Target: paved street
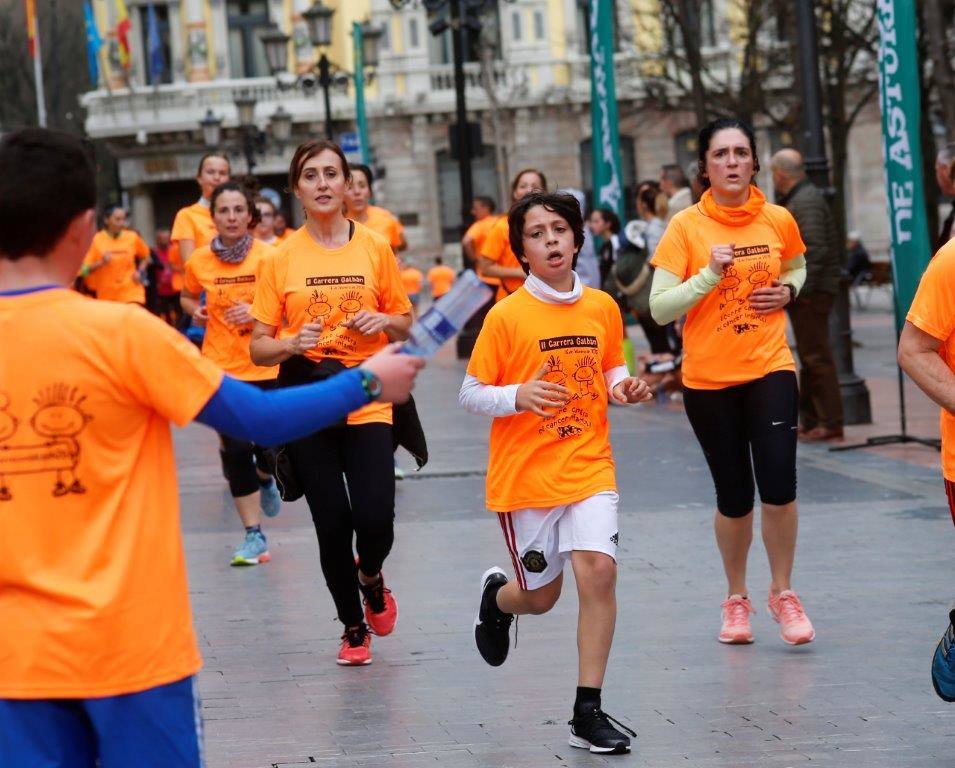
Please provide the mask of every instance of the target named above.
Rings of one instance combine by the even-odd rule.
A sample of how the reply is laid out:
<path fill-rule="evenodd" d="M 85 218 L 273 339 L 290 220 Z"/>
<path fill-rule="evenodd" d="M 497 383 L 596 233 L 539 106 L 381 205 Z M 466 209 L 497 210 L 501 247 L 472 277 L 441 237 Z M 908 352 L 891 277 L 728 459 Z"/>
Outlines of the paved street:
<path fill-rule="evenodd" d="M 461 412 L 455 400 L 464 367 L 445 352 L 422 376 L 417 394 L 433 457 L 423 473 L 399 485 L 397 543 L 385 571 L 401 608 L 396 633 L 373 642 L 374 665 L 344 669 L 335 664 L 340 629 L 320 574 L 315 537 L 304 502 L 291 505 L 266 526 L 274 561 L 258 568 L 236 569 L 226 565 L 241 531 L 220 471 L 214 434 L 196 426 L 176 433 L 193 607 L 205 663 L 201 678 L 208 764 L 213 768 L 316 765 L 342 766 L 526 768 L 618 764 L 655 768 L 732 768 L 809 765 L 911 768 L 954 764 L 955 711 L 932 693 L 928 665 L 953 594 L 951 556 L 955 540 L 933 451 L 918 446 L 832 454 L 824 447 L 801 448 L 799 464 L 801 527 L 795 583 L 817 628 L 817 642 L 796 649 L 783 644 L 764 605 L 769 573 L 758 538 L 750 561 L 756 643 L 748 647 L 723 647 L 716 640 L 724 581 L 712 533 L 713 494 L 708 473 L 679 403 L 611 411 L 621 497 L 619 622 L 604 693 L 604 707 L 639 733 L 630 757 L 598 758 L 566 745 L 574 691 L 576 598 L 570 578 L 559 606 L 550 615 L 520 619 L 518 645 L 502 668 L 488 668 L 473 649 L 472 628 L 480 575 L 489 564 L 508 565 L 499 527 L 482 505 L 487 421 Z M 869 380 L 878 424 L 849 436 L 897 432 L 891 316 L 882 297 L 875 297 L 868 311 L 856 316 L 858 370 Z M 938 435 L 934 412 L 921 395 L 911 394 L 914 432 Z"/>

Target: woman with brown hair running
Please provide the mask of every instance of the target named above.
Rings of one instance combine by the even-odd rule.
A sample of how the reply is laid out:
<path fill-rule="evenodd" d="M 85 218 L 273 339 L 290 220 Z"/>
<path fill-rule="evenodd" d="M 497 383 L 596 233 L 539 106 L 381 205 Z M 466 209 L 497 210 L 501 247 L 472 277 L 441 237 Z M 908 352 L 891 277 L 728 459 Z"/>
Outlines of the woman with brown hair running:
<path fill-rule="evenodd" d="M 796 482 L 797 387 L 794 362 L 785 335 L 785 306 L 796 297 L 805 279 L 805 247 L 794 219 L 784 208 L 769 203 L 753 181 L 759 168 L 753 129 L 738 119 L 722 119 L 709 123 L 699 134 L 699 174 L 706 189 L 700 202 L 674 215 L 656 249 L 650 305 L 654 319 L 662 326 L 685 313 L 683 374 L 686 412 L 707 460 L 716 488 L 715 532 L 728 583 L 719 641 L 726 643 L 752 643 L 749 615 L 753 612 L 746 584 L 747 559 L 752 537 L 755 488 L 759 490 L 762 507 L 762 535 L 771 571 L 768 601 L 769 612 L 780 625 L 782 640 L 793 645 L 812 641 L 815 632 L 791 584 L 797 533 Z"/>
<path fill-rule="evenodd" d="M 201 195 L 197 202 L 178 211 L 175 217 L 171 234 L 171 241 L 178 246 L 181 263 L 187 262 L 192 253 L 196 248 L 208 245 L 217 233 L 210 210 L 210 196 L 216 187 L 230 179 L 230 163 L 225 154 L 218 152 L 212 152 L 203 156 L 200 161 L 196 178 Z"/>
<path fill-rule="evenodd" d="M 279 386 L 299 384 L 356 366 L 389 343 L 407 339 L 411 323 L 411 306 L 402 286 L 396 261 L 389 242 L 365 226 L 344 217 L 343 210 L 351 179 L 348 162 L 339 146 L 326 140 L 311 140 L 298 147 L 290 164 L 289 188 L 305 209 L 306 222 L 267 263 L 257 288 L 251 315 L 256 319 L 250 349 L 253 363 L 264 366 L 280 365 Z M 346 422 L 323 430 L 287 446 L 292 467 L 303 488 L 316 529 L 323 573 L 344 629 L 338 664 L 361 665 L 372 663 L 369 630 L 380 636 L 391 634 L 397 618 L 397 606 L 380 572 L 394 541 L 395 481 L 393 471 L 392 414 L 391 404 L 373 403 L 350 415 Z M 359 593 L 365 600 L 364 618 Z"/>

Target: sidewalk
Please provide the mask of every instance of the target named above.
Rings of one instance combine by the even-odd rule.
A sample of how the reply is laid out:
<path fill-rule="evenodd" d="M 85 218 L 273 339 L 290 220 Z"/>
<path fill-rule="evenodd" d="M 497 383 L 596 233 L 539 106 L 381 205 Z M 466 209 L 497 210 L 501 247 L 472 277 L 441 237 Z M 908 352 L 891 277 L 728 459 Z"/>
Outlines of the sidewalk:
<path fill-rule="evenodd" d="M 472 628 L 481 572 L 493 563 L 510 570 L 498 525 L 482 505 L 488 422 L 461 412 L 455 401 L 464 366 L 444 352 L 426 371 L 416 392 L 434 458 L 424 471 L 399 484 L 397 542 L 385 570 L 401 610 L 395 635 L 373 640 L 374 665 L 347 669 L 334 664 L 340 630 L 320 572 L 314 531 L 304 503 L 288 504 L 275 521 L 265 521 L 274 561 L 258 568 L 230 569 L 227 564 L 241 531 L 220 472 L 215 435 L 194 426 L 176 433 L 193 606 L 205 665 L 201 680 L 209 768 L 319 765 L 344 766 L 526 768 L 617 764 L 656 768 L 758 768 L 806 765 L 911 768 L 948 764 L 955 741 L 955 712 L 932 693 L 928 667 L 950 600 L 952 530 L 934 452 L 919 445 L 833 454 L 821 445 L 801 449 L 799 463 L 801 527 L 795 582 L 817 627 L 817 642 L 796 649 L 783 645 L 764 605 L 769 574 L 758 535 L 751 560 L 750 585 L 756 609 L 754 646 L 725 647 L 716 642 L 724 580 L 712 533 L 713 494 L 708 472 L 679 403 L 611 409 L 621 497 L 619 621 L 604 694 L 605 709 L 638 731 L 631 757 L 600 758 L 566 745 L 576 674 L 576 601 L 571 577 L 559 606 L 548 616 L 521 618 L 518 644 L 503 668 L 488 668 L 473 649 Z M 891 315 L 871 308 L 853 319 L 862 348 L 856 351 L 857 368 L 870 385 L 876 425 L 849 430 L 849 438 L 897 431 Z M 938 435 L 934 408 L 915 394 L 910 399 L 912 433 Z"/>

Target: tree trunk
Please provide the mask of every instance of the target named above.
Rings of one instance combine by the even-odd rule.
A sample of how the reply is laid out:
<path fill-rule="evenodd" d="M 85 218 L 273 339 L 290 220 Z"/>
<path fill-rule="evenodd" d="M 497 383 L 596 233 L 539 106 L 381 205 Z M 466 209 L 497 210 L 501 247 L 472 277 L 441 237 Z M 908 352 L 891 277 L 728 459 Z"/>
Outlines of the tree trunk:
<path fill-rule="evenodd" d="M 923 0 L 924 26 L 926 34 L 926 41 L 933 68 L 933 79 L 937 87 L 936 92 L 943 111 L 947 142 L 955 141 L 955 77 L 950 59 L 946 37 L 946 30 L 940 0 Z"/>
<path fill-rule="evenodd" d="M 706 107 L 706 95 L 702 77 L 703 64 L 700 49 L 700 24 L 699 15 L 693 3 L 699 0 L 678 0 L 677 5 L 674 9 L 677 22 L 681 31 L 692 83 L 692 100 L 697 123 L 697 129 L 701 129 L 708 121 L 708 115 Z"/>

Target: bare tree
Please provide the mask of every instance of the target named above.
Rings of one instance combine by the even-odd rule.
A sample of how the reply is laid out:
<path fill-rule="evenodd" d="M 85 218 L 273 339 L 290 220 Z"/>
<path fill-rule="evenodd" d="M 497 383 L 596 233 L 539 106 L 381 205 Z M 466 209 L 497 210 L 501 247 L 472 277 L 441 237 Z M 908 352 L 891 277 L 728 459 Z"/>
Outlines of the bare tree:
<path fill-rule="evenodd" d="M 935 93 L 943 114 L 947 141 L 955 141 L 955 81 L 947 35 L 946 10 L 950 10 L 951 4 L 950 0 L 923 0 L 922 11 L 924 15 L 924 30 L 926 34 L 928 50 L 932 66 L 932 80 L 936 88 Z"/>

